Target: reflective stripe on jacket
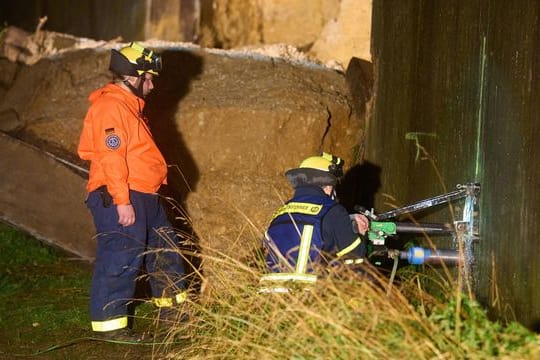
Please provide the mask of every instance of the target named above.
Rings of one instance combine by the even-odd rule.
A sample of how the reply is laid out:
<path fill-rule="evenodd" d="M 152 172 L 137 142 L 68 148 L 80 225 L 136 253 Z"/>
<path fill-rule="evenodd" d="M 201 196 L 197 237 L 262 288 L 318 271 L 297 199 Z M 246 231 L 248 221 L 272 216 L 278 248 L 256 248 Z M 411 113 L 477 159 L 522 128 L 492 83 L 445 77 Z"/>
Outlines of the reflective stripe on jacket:
<path fill-rule="evenodd" d="M 81 158 L 90 161 L 90 174 L 86 189 L 90 192 L 105 184 L 116 205 L 129 203 L 129 189 L 145 193 L 155 193 L 161 185 L 166 183 L 167 165 L 161 153 L 155 144 L 142 112 L 145 104 L 143 100 L 119 86 L 111 83 L 91 93 L 89 99 L 91 104 L 85 118 L 78 148 L 78 153 Z"/>

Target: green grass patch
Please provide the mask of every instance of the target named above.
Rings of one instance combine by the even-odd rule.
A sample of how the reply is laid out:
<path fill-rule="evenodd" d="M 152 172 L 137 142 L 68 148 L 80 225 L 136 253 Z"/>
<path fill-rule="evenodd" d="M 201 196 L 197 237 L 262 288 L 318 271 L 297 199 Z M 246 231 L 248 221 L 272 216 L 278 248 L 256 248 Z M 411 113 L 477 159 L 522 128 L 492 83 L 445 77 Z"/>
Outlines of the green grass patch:
<path fill-rule="evenodd" d="M 0 359 L 16 359 L 20 357 L 27 358 L 32 355 L 40 359 L 42 354 L 48 359 L 77 359 L 92 360 L 135 358 L 140 359 L 152 358 L 156 347 L 108 343 L 86 340 L 94 335 L 91 330 L 88 309 L 92 266 L 88 263 L 74 259 L 71 255 L 47 245 L 28 235 L 0 221 Z M 143 303 L 135 307 L 134 330 L 145 331 L 152 327 L 154 307 L 149 304 Z"/>
<path fill-rule="evenodd" d="M 58 250 L 43 244 L 36 239 L 0 222 L 0 328 L 2 348 L 11 348 L 24 347 L 30 344 L 39 344 L 56 336 L 59 339 L 65 339 L 65 334 L 80 333 L 83 328 L 88 326 L 88 316 L 86 310 L 88 302 L 88 289 L 91 275 L 87 264 L 75 263 Z"/>

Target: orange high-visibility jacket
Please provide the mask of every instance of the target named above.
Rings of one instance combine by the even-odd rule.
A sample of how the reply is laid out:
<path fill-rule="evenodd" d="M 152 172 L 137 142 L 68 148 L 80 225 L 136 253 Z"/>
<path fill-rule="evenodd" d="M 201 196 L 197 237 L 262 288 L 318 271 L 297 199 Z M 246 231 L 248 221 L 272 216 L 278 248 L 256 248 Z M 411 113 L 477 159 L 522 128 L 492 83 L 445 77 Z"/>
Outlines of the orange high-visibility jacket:
<path fill-rule="evenodd" d="M 89 99 L 91 104 L 85 118 L 78 148 L 78 153 L 81 159 L 90 160 L 90 172 L 86 191 L 92 191 L 105 184 L 116 205 L 129 204 L 129 189 L 145 193 L 156 193 L 161 185 L 166 183 L 167 165 L 162 155 L 154 141 L 142 113 L 145 101 L 117 85 L 111 83 L 91 93 Z"/>

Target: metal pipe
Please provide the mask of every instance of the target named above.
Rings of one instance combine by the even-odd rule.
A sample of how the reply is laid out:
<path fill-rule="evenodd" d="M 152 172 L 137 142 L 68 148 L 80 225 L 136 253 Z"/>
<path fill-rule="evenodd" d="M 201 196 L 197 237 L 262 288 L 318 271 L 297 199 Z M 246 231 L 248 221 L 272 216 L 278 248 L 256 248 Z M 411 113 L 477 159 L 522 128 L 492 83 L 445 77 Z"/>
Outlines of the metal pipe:
<path fill-rule="evenodd" d="M 470 184 L 457 185 L 457 189 L 448 193 L 421 200 L 412 204 L 376 215 L 375 219 L 379 221 L 397 217 L 399 215 L 406 213 L 411 213 L 428 208 L 433 207 L 440 204 L 452 202 L 452 201 L 463 198 L 467 196 L 476 197 L 480 190 L 480 185 L 476 183 L 468 183 Z"/>
<path fill-rule="evenodd" d="M 422 200 L 404 207 L 385 212 L 377 215 L 377 220 L 381 221 L 386 219 L 393 218 L 405 213 L 411 213 L 438 205 L 444 203 L 452 202 L 454 200 L 462 198 L 466 196 L 467 194 L 466 190 L 462 189 L 458 189 L 449 193 Z"/>
<path fill-rule="evenodd" d="M 447 223 L 442 224 L 436 223 L 418 223 L 396 222 L 396 233 L 414 233 L 439 234 L 450 234 L 454 233 L 454 229 L 452 225 Z"/>
<path fill-rule="evenodd" d="M 458 265 L 461 261 L 458 250 L 444 249 L 438 249 L 434 250 L 425 248 L 417 247 L 412 247 L 407 251 L 400 251 L 400 258 L 406 260 L 411 264 L 416 265 L 426 264 L 435 265 L 440 265 L 443 263 L 447 265 Z"/>

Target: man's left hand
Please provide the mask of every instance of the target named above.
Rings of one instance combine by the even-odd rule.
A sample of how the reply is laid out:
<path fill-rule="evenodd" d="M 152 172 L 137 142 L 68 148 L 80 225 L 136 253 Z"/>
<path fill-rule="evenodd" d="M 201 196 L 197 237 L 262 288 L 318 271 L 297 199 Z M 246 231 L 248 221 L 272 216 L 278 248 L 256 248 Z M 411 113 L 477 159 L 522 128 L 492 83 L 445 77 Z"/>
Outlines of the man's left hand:
<path fill-rule="evenodd" d="M 124 205 L 117 205 L 117 211 L 119 220 L 118 221 L 119 224 L 125 227 L 129 226 L 134 224 L 135 220 L 135 212 L 132 205 L 130 204 L 126 204 Z"/>

